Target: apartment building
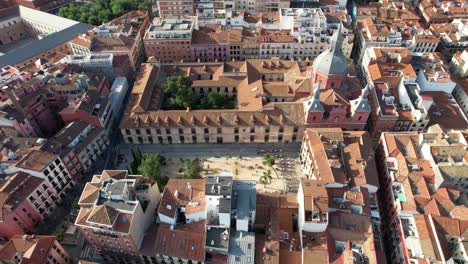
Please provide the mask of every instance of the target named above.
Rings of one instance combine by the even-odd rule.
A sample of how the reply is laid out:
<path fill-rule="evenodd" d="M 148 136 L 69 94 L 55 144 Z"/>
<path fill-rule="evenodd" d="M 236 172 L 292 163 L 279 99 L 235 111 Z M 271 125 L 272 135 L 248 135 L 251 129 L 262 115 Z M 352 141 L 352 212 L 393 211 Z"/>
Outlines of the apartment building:
<path fill-rule="evenodd" d="M 460 227 L 459 221 L 466 220 L 461 212 L 466 211 L 465 205 L 459 203 L 464 200 L 459 198 L 463 196 L 462 192 L 466 192 L 466 176 L 462 176 L 466 161 L 463 157 L 466 153 L 466 141 L 461 131 L 445 131 L 438 126 L 431 126 L 426 133 L 407 132 L 395 133 L 382 133 L 376 153 L 376 158 L 380 174 L 380 180 L 382 191 L 383 227 L 388 262 L 413 262 L 419 259 L 427 260 L 431 259 L 440 262 L 461 262 L 466 261 L 464 246 L 460 244 L 460 236 L 464 232 L 464 227 Z M 448 224 L 454 226 L 451 231 L 447 230 Z M 428 241 L 437 241 L 435 244 Z"/>
<path fill-rule="evenodd" d="M 279 57 L 280 59 L 312 60 L 329 47 L 333 33 L 337 31 L 341 20 L 327 22 L 327 18 L 320 8 L 310 9 L 297 9 L 283 8 L 276 12 L 269 12 L 256 15 L 230 11 L 223 15 L 222 19 L 214 19 L 210 21 L 200 21 L 200 18 L 156 18 L 146 33 L 145 40 L 145 48 L 148 56 L 152 56 L 159 62 L 201 61 L 208 62 L 237 60 Z M 342 46 L 345 56 L 349 58 L 353 45 L 354 35 L 345 28 L 341 28 L 341 32 L 345 34 L 345 40 Z M 187 54 L 190 48 L 192 54 Z"/>
<path fill-rule="evenodd" d="M 333 16 L 332 12 L 326 8 L 284 8 L 279 11 L 280 19 L 280 29 L 287 30 L 294 36 L 296 43 L 293 48 L 292 55 L 293 59 L 311 60 L 315 59 L 320 54 L 326 50 L 332 43 L 333 34 L 339 30 L 344 35 L 344 40 L 341 47 L 344 55 L 346 58 L 350 58 L 351 52 L 353 45 L 354 36 L 346 27 L 340 27 L 342 23 L 345 24 L 344 19 L 339 18 L 334 21 L 327 19 L 327 15 L 329 17 Z"/>
<path fill-rule="evenodd" d="M 192 58 L 193 61 L 209 62 L 222 61 L 227 61 L 231 58 L 231 46 L 229 40 L 236 33 L 240 33 L 240 30 L 230 31 L 226 31 L 222 30 L 221 26 L 215 25 L 211 25 L 209 26 L 205 26 L 197 30 L 192 33 L 192 40 L 191 44 Z M 240 52 L 240 45 L 233 45 L 232 48 L 235 49 L 234 46 L 239 47 Z M 232 52 L 233 56 L 236 53 Z"/>
<path fill-rule="evenodd" d="M 37 212 L 43 218 L 47 216 L 54 211 L 54 210 L 71 189 L 74 184 L 70 173 L 62 160 L 59 156 L 49 153 L 34 149 L 19 148 L 16 152 L 11 154 L 9 160 L 3 163 L 3 173 L 8 174 L 23 173 L 43 180 L 41 185 L 27 198 Z M 27 214 L 28 212 L 21 211 Z"/>
<path fill-rule="evenodd" d="M 379 185 L 377 172 L 370 143 L 370 138 L 366 132 L 344 131 L 338 128 L 332 129 L 307 129 L 304 133 L 304 138 L 300 153 L 302 168 L 306 178 L 301 180 L 297 196 L 298 208 L 298 228 L 301 235 L 302 252 L 302 263 L 306 263 L 311 256 L 315 256 L 323 262 L 331 261 L 332 259 L 343 258 L 348 254 L 352 254 L 357 261 L 372 263 L 377 262 L 377 249 L 382 250 L 380 231 L 381 219 L 377 196 Z"/>
<path fill-rule="evenodd" d="M 434 36 L 432 32 L 428 30 L 421 30 L 420 28 L 416 29 L 412 29 L 408 28 L 403 34 L 402 39 L 402 46 L 407 47 L 414 53 L 425 52 L 435 52 L 440 42 L 438 38 Z"/>
<path fill-rule="evenodd" d="M 43 263 L 47 264 L 58 263 L 72 263 L 72 260 L 68 254 L 56 239 L 54 236 L 34 235 L 16 235 L 9 240 L 0 250 L 0 259 L 8 263 L 17 263 L 21 264 L 32 263 Z"/>
<path fill-rule="evenodd" d="M 422 131 L 428 124 L 431 118 L 430 109 L 434 100 L 430 93 L 425 93 L 420 81 L 418 83 L 418 76 L 415 69 L 412 64 L 414 60 L 413 54 L 408 48 L 372 48 L 368 49 L 363 57 L 363 61 L 361 67 L 365 80 L 370 88 L 370 102 L 372 110 L 370 116 L 369 128 L 372 136 L 377 138 L 379 133 L 385 131 Z"/>
<path fill-rule="evenodd" d="M 417 72 L 417 76 L 416 81 L 421 88 L 421 92 L 443 92 L 447 94 L 451 94 L 456 85 L 456 84 L 452 79 L 450 72 L 449 67 L 444 61 L 442 54 L 438 53 L 421 53 L 413 56 L 413 63 Z"/>
<path fill-rule="evenodd" d="M 283 262 L 298 263 L 302 263 L 302 244 L 300 238 L 302 234 L 297 229 L 298 206 L 297 195 L 283 195 L 263 193 L 258 193 L 256 199 L 256 220 L 255 224 L 256 236 L 256 245 L 260 246 L 256 247 L 255 258 L 255 263 L 267 263 L 278 264 Z M 322 255 L 317 252 L 313 255 L 313 259 L 319 262 L 324 262 L 328 261 L 326 248 L 322 246 L 323 250 Z M 308 245 L 313 246 L 309 243 Z"/>
<path fill-rule="evenodd" d="M 28 81 L 31 77 L 31 74 L 28 72 L 21 71 L 14 67 L 10 66 L 7 66 L 0 69 L 0 87 L 3 87 L 0 91 L 0 101 L 5 101 L 9 98 L 6 92 L 3 88 L 9 86 L 15 86 L 20 83 Z"/>
<path fill-rule="evenodd" d="M 468 116 L 468 91 L 467 89 L 468 85 L 468 81 L 465 80 L 456 86 L 452 93 L 454 97 L 463 111 L 463 113 L 466 115 L 464 116 Z"/>
<path fill-rule="evenodd" d="M 205 259 L 205 241 L 206 237 L 205 228 L 206 210 L 205 191 L 205 179 L 199 179 L 194 180 L 170 179 L 164 189 L 159 207 L 157 211 L 161 223 L 159 226 L 155 249 L 156 263 L 160 263 L 174 261 L 181 261 L 185 263 L 191 261 L 194 263 L 203 263 Z"/>
<path fill-rule="evenodd" d="M 99 55 L 113 54 L 115 56 L 126 56 L 129 60 L 132 71 L 135 71 L 139 64 L 146 58 L 143 43 L 143 37 L 150 23 L 149 17 L 146 11 L 140 10 L 136 10 L 128 13 L 93 29 L 89 31 L 85 34 L 79 35 L 69 42 L 70 48 L 75 55 L 84 55 L 88 54 Z"/>
<path fill-rule="evenodd" d="M 368 16 L 364 17 L 357 18 L 357 34 L 355 44 L 355 57 L 360 65 L 363 55 L 368 48 L 377 47 L 400 47 L 402 40 L 401 32 L 398 31 L 395 26 L 377 23 L 371 17 Z"/>
<path fill-rule="evenodd" d="M 468 50 L 463 50 L 465 51 L 455 53 L 451 60 L 449 65 L 451 70 L 454 75 L 463 78 L 468 77 Z"/>
<path fill-rule="evenodd" d="M 41 185 L 45 180 L 23 172 L 18 172 L 10 175 L 2 175 L 0 185 L 2 200 L 1 207 L 3 212 L 0 222 L 0 236 L 2 240 L 7 240 L 11 238 L 15 235 L 20 235 L 34 230 L 36 226 L 43 218 L 33 203 L 36 192 L 40 194 L 42 192 Z"/>
<path fill-rule="evenodd" d="M 229 244 L 228 263 L 245 262 L 252 262 L 255 258 L 255 234 L 254 229 L 256 221 L 256 181 L 244 181 L 234 180 L 232 188 L 232 196 L 231 219 L 235 221 L 230 233 Z"/>
<path fill-rule="evenodd" d="M 147 258 L 150 263 L 161 263 L 175 261 L 183 263 L 197 263 L 214 262 L 235 263 L 241 261 L 253 262 L 255 258 L 255 236 L 253 232 L 256 212 L 256 181 L 237 181 L 232 179 L 232 175 L 217 175 L 215 176 L 208 176 L 204 179 L 170 179 L 163 192 L 158 214 L 160 221 L 156 238 L 154 256 Z"/>
<path fill-rule="evenodd" d="M 78 203 L 80 206 L 80 211 L 74 224 L 79 227 L 87 241 L 98 250 L 98 251 L 106 261 L 116 261 L 128 263 L 138 262 L 142 261 L 142 257 L 139 251 L 141 248 L 145 233 L 154 220 L 154 214 L 160 199 L 160 192 L 157 183 L 140 175 L 129 175 L 127 170 L 104 170 L 101 175 L 94 175 L 91 181 L 86 184 Z"/>
<path fill-rule="evenodd" d="M 82 174 L 88 172 L 93 164 L 100 158 L 102 157 L 109 145 L 109 141 L 106 130 L 102 128 L 94 126 L 85 122 L 86 121 L 77 120 L 69 124 L 52 137 L 42 146 L 42 150 L 52 153 L 60 155 L 71 174 L 73 179 L 76 180 L 80 178 Z"/>
<path fill-rule="evenodd" d="M 152 22 L 144 36 L 144 45 L 147 57 L 152 57 L 159 62 L 171 62 L 192 61 L 191 43 L 192 39 L 192 34 L 196 26 L 196 18 L 168 19 L 155 18 Z"/>
<path fill-rule="evenodd" d="M 448 60 L 457 52 L 463 52 L 468 46 L 468 36 L 466 32 L 466 29 L 468 26 L 462 19 L 454 19 L 453 21 L 444 23 L 440 22 L 436 23 L 431 23 L 429 27 L 433 34 L 440 39 L 440 43 L 438 48 L 444 56 Z"/>
<path fill-rule="evenodd" d="M 69 124 L 77 120 L 82 120 L 96 127 L 103 128 L 109 132 L 111 130 L 114 123 L 115 115 L 112 110 L 111 104 L 108 96 L 107 96 L 96 89 L 89 89 L 78 97 L 73 100 L 70 100 L 68 105 L 64 109 L 59 112 L 60 116 L 65 123 L 65 124 Z"/>
<path fill-rule="evenodd" d="M 191 16 L 195 15 L 194 10 L 194 1 L 192 0 L 170 1 L 171 0 L 157 0 L 156 3 L 159 11 L 159 15 L 162 17 L 176 17 Z"/>
<path fill-rule="evenodd" d="M 127 67 L 130 63 L 129 58 L 125 55 L 119 55 L 115 56 L 112 54 L 86 54 L 80 55 L 69 55 L 60 60 L 59 63 L 62 64 L 76 66 L 88 73 L 93 74 L 98 74 L 103 75 L 110 81 L 112 81 L 120 76 L 125 77 L 130 81 L 133 77 L 134 72 L 131 67 Z"/>
<path fill-rule="evenodd" d="M 26 82 L 11 82 L 9 86 L 5 87 L 3 91 L 7 96 L 9 100 L 2 107 L 2 118 L 4 123 L 14 128 L 22 135 L 28 137 L 51 137 L 63 127 L 63 121 L 58 112 L 62 111 L 68 103 L 74 100 L 90 88 L 98 90 L 104 94 L 109 94 L 109 86 L 105 77 L 101 75 L 88 75 L 84 74 L 78 69 L 64 65 L 51 67 L 44 71 L 36 72 L 31 79 Z"/>
<path fill-rule="evenodd" d="M 435 1 L 429 0 L 424 0 L 419 2 L 417 6 L 417 10 L 421 15 L 423 22 L 429 25 L 435 23 L 449 23 L 456 19 L 462 19 L 467 18 L 467 11 L 466 7 L 461 3 L 454 1 L 446 1 L 442 4 Z"/>

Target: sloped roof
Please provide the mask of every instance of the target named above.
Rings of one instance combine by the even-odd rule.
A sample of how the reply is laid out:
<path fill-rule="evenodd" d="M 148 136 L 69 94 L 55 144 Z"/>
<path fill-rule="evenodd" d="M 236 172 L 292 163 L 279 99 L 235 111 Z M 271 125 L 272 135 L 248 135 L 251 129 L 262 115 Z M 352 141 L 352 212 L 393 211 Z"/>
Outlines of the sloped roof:
<path fill-rule="evenodd" d="M 15 263 L 17 263 L 14 257 L 18 254 L 22 255 L 22 260 L 18 263 L 24 264 L 30 264 L 45 263 L 46 259 L 49 254 L 50 249 L 56 240 L 54 236 L 28 236 L 16 235 L 9 240 L 5 246 L 0 249 L 0 260 Z"/>
<path fill-rule="evenodd" d="M 11 65 L 15 65 L 38 55 L 46 51 L 54 48 L 74 38 L 79 34 L 86 32 L 94 27 L 90 25 L 82 23 L 78 23 L 61 31 L 48 35 L 43 38 L 30 43 L 27 45 L 18 48 L 10 52 L 0 56 L 0 67 Z"/>
<path fill-rule="evenodd" d="M 88 183 L 90 182 L 86 183 L 85 187 L 82 193 L 80 198 L 79 203 L 94 203 L 98 197 L 99 195 L 99 191 L 100 187 L 99 184 L 95 183 Z"/>
<path fill-rule="evenodd" d="M 325 75 L 348 75 L 348 63 L 346 58 L 342 52 L 342 44 L 344 40 L 343 36 L 341 32 L 341 25 L 331 38 L 331 43 L 329 49 L 321 53 L 315 60 L 313 64 L 315 70 Z"/>
<path fill-rule="evenodd" d="M 103 204 L 105 205 L 96 206 L 91 213 L 87 219 L 87 222 L 89 222 L 106 225 L 108 226 L 112 226 L 116 219 L 119 213 L 117 210 L 110 206 Z"/>

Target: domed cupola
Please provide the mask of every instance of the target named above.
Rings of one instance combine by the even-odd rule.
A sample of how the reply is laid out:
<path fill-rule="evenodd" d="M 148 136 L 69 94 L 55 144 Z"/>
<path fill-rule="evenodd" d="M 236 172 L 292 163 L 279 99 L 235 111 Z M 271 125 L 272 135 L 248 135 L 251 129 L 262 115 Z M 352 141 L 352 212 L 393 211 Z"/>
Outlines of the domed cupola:
<path fill-rule="evenodd" d="M 338 30 L 333 34 L 329 48 L 325 51 L 320 54 L 315 60 L 313 64 L 314 76 L 314 82 L 322 82 L 325 89 L 334 88 L 339 88 L 341 84 L 346 78 L 348 74 L 348 63 L 347 58 L 343 55 L 342 48 L 344 40 L 342 32 L 342 27 L 340 23 Z"/>

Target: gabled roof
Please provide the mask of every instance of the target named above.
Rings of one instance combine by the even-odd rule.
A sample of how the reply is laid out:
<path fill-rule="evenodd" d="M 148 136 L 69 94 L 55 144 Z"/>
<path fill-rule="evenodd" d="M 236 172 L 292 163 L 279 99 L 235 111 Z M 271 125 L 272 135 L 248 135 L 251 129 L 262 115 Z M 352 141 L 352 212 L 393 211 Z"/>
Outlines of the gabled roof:
<path fill-rule="evenodd" d="M 331 106 L 349 106 L 349 102 L 339 94 L 339 93 L 332 89 L 327 89 L 320 93 L 320 99 L 323 104 Z"/>
<path fill-rule="evenodd" d="M 206 237 L 205 226 L 205 220 L 194 222 L 187 224 L 176 225 L 174 228 L 166 224 L 161 224 L 158 230 L 158 234 L 156 238 L 156 254 L 187 259 L 194 261 L 199 261 L 203 262 L 205 259 L 205 241 Z"/>
<path fill-rule="evenodd" d="M 0 250 L 0 261 L 7 261 L 7 263 L 17 263 L 14 256 L 22 255 L 22 260 L 18 263 L 23 264 L 29 264 L 46 263 L 47 257 L 51 248 L 55 243 L 56 240 L 54 236 L 40 236 L 16 235 L 9 240 Z M 66 251 L 63 253 L 67 255 Z"/>

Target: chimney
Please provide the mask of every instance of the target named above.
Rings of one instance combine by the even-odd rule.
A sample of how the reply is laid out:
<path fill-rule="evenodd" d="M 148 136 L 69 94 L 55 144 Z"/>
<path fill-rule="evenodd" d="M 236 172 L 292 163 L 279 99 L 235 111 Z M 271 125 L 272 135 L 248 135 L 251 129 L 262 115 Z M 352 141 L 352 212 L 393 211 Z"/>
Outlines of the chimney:
<path fill-rule="evenodd" d="M 190 200 L 192 200 L 192 188 L 190 183 L 188 181 L 187 183 L 187 188 L 188 188 L 190 192 L 189 197 Z"/>
<path fill-rule="evenodd" d="M 2 88 L 5 92 L 9 98 L 10 99 L 17 110 L 23 112 L 24 110 L 20 103 L 19 103 L 18 99 L 14 93 L 14 92 L 13 88 L 9 86 L 6 86 Z"/>

